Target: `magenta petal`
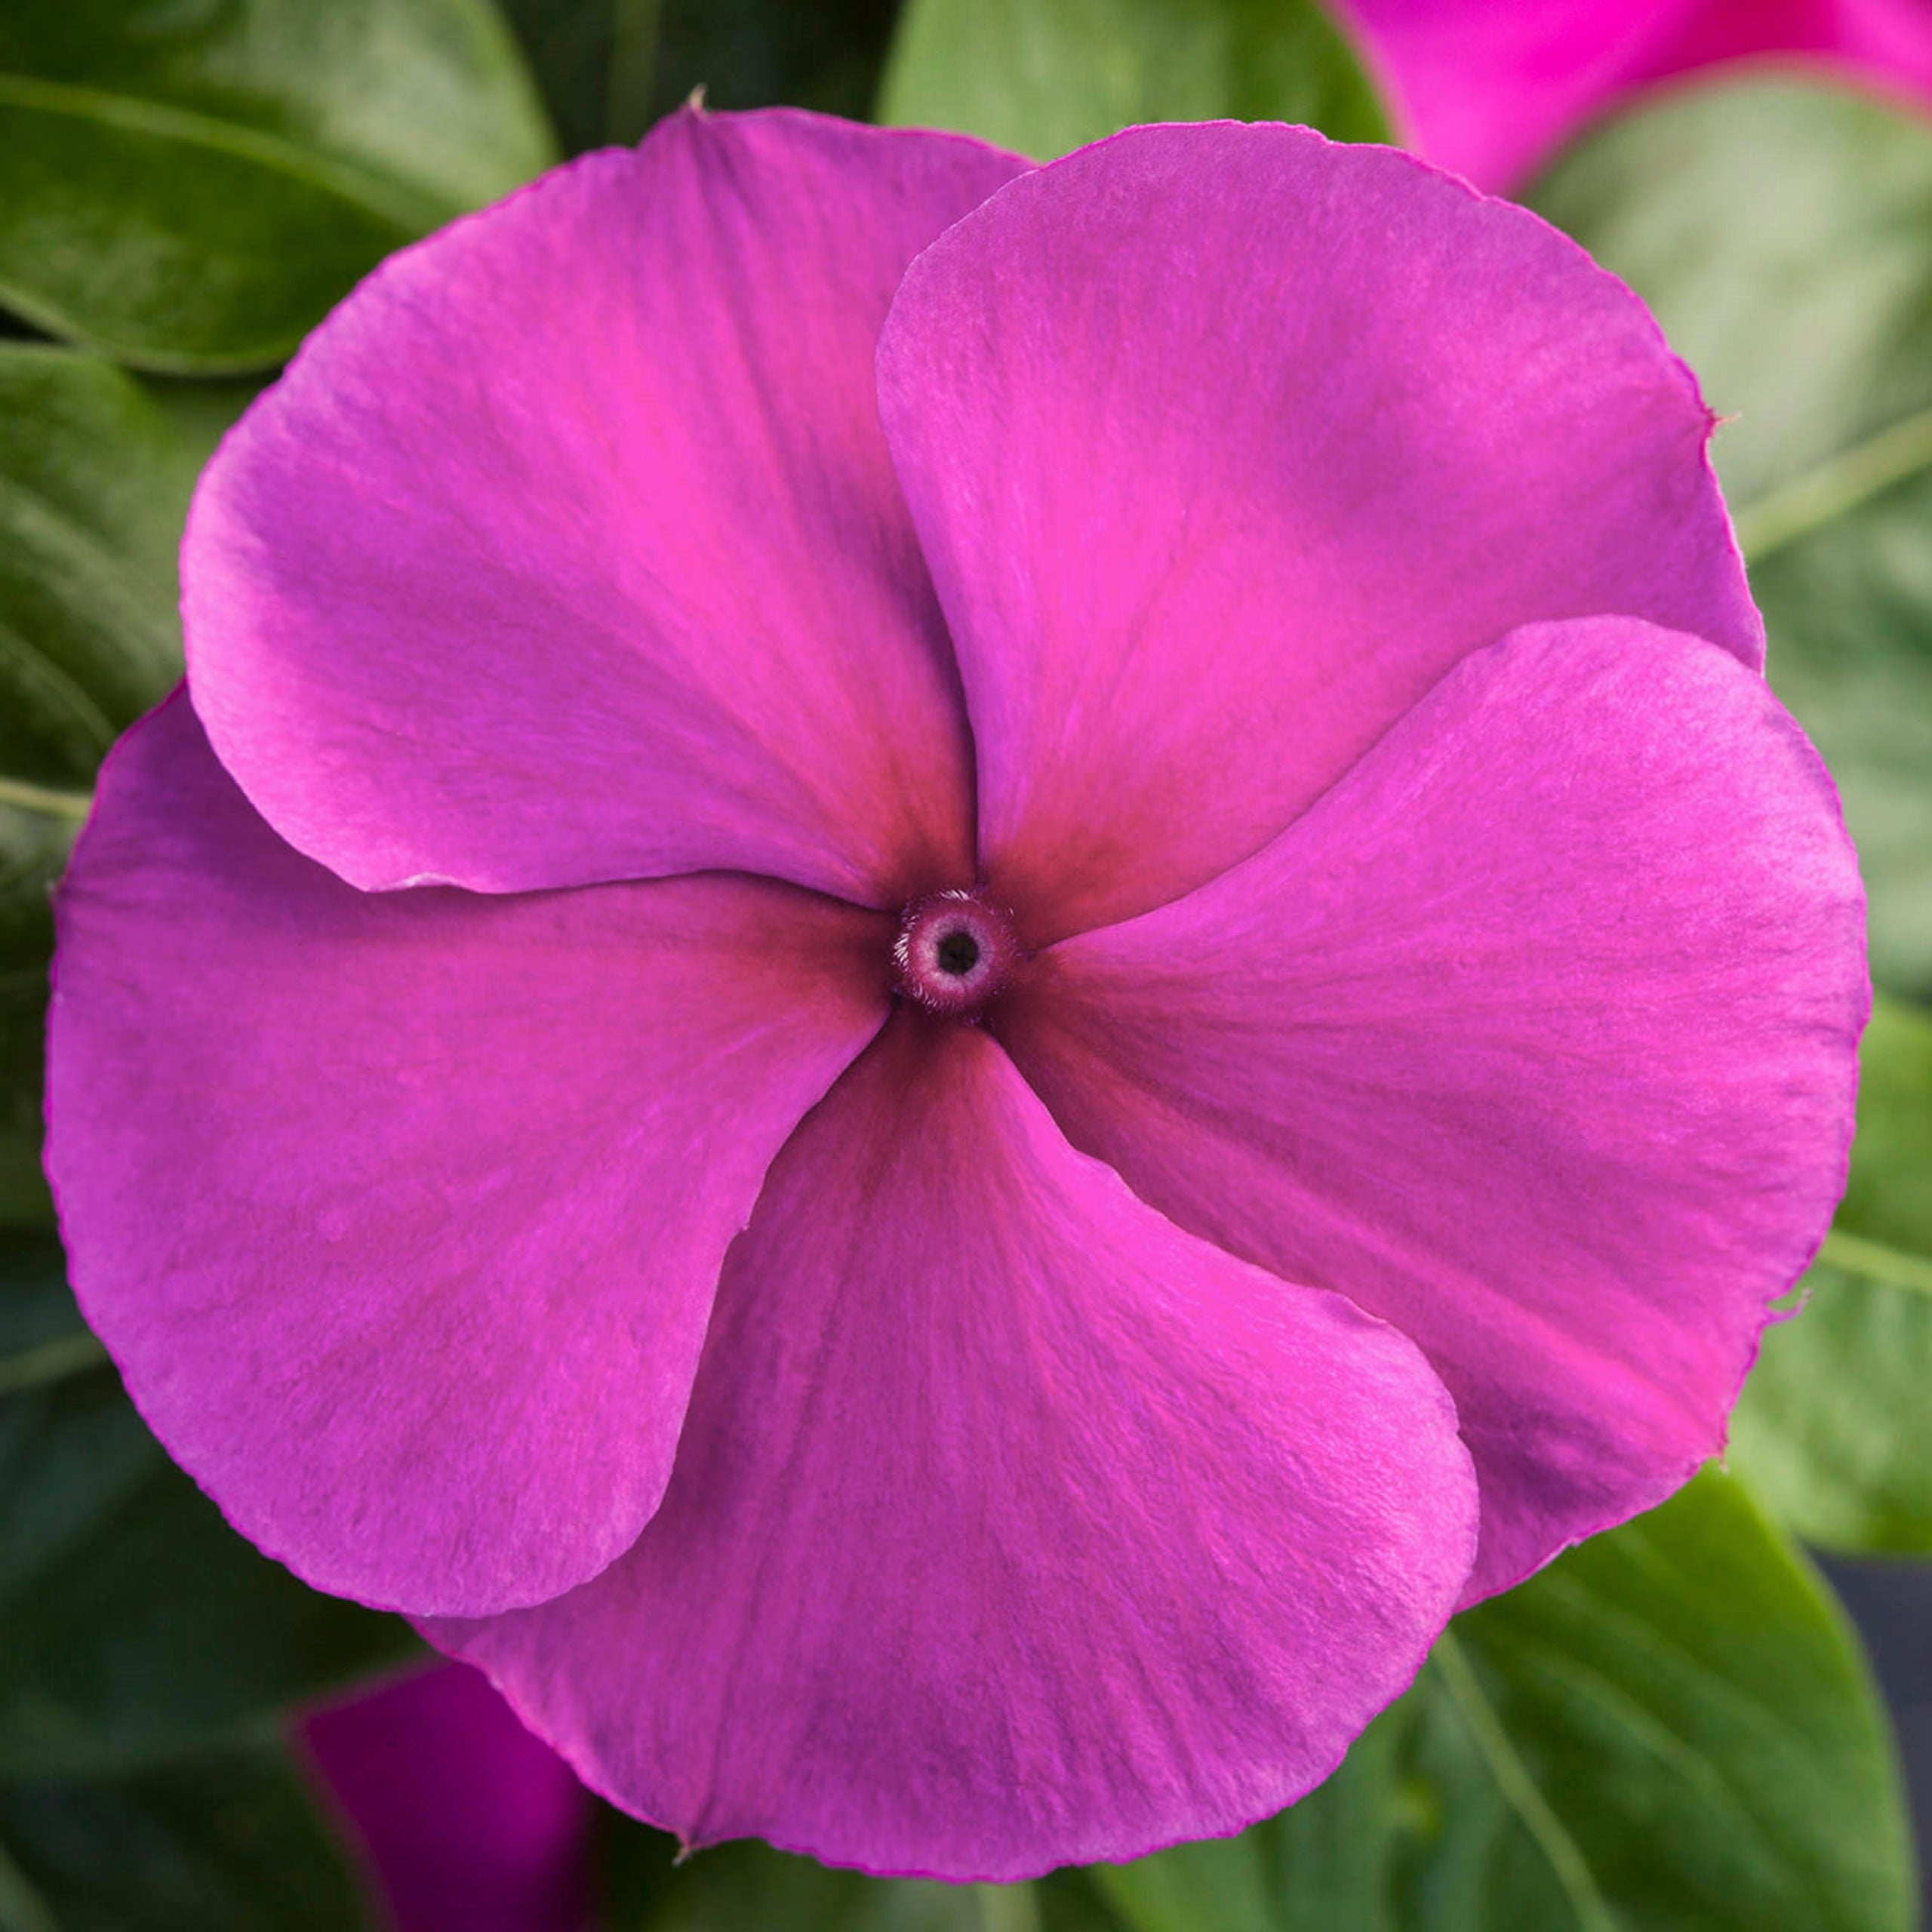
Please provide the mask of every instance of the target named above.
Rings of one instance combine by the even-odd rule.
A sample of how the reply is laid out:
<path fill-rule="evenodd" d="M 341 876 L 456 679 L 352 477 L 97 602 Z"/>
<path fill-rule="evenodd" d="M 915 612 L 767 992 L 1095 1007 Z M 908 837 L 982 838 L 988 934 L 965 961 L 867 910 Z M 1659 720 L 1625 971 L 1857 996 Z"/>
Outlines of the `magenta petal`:
<path fill-rule="evenodd" d="M 872 358 L 878 328 L 909 257 L 1026 163 L 961 137 L 872 130 L 789 111 L 731 116 L 682 112 L 637 149 L 593 153 L 391 259 L 340 306 L 223 446 L 198 489 L 184 549 L 185 618 L 195 703 L 220 758 L 283 837 L 360 887 L 434 882 L 510 891 L 715 867 L 755 870 L 881 905 L 971 874 L 971 756 L 949 645 L 878 426 Z"/>
<path fill-rule="evenodd" d="M 397 1932 L 582 1932 L 588 1905 L 592 1801 L 565 1764 L 525 1729 L 478 1672 L 448 1664 L 311 1715 L 302 1727 L 306 1743 L 379 1877 Z"/>
<path fill-rule="evenodd" d="M 1828 74 L 1834 69 L 1924 104 L 1932 102 L 1932 9 L 1922 0 L 1703 0 L 1683 15 L 1677 35 L 1655 48 L 1635 79 L 1661 78 L 1752 55 L 1786 54 L 1811 57 L 1805 64 Z"/>
<path fill-rule="evenodd" d="M 1341 1290 L 1417 1340 L 1454 1394 L 1483 1487 L 1483 1542 L 1472 1595 L 1511 1584 L 1572 1541 L 1660 1500 L 1714 1451 L 1772 1301 L 1810 1260 L 1843 1186 L 1866 988 L 1861 888 L 1827 774 L 1758 677 L 1704 641 L 1609 618 L 1524 629 L 1460 667 L 1303 819 L 1257 858 L 1176 905 L 1055 948 L 1001 1022 L 1001 1035 L 1075 1144 L 1112 1162 L 1143 1198 L 1183 1226 L 1291 1277 Z"/>
<path fill-rule="evenodd" d="M 49 1162 L 77 1293 L 150 1425 L 242 1531 L 320 1588 L 412 1611 L 477 1614 L 546 1598 L 590 1577 L 627 1546 L 657 1506 L 668 1475 L 724 1249 L 747 1219 L 771 1157 L 882 1020 L 888 921 L 791 888 L 740 878 L 706 878 L 502 900 L 438 890 L 366 896 L 285 846 L 248 806 L 179 695 L 122 740 L 62 892 L 49 1052 Z"/>
<path fill-rule="evenodd" d="M 1700 10 L 1700 0 L 1565 0 L 1559 5 L 1518 0 L 1340 0 L 1346 12 L 1354 16 L 1373 63 L 1391 87 L 1410 144 L 1432 161 L 1491 189 L 1509 187 L 1645 67 Z M 1767 0 L 1746 0 L 1754 11 L 1764 11 Z"/>
<path fill-rule="evenodd" d="M 1015 181 L 940 238 L 909 269 L 881 339 L 880 393 L 888 434 L 955 641 L 977 740 L 982 863 L 1035 943 L 1146 909 L 1208 880 L 1280 831 L 1456 661 L 1519 623 L 1617 608 L 1712 637 L 1755 664 L 1762 636 L 1704 449 L 1711 418 L 1638 300 L 1543 223 L 1384 149 L 1334 146 L 1303 129 L 1223 125 L 1134 130 Z"/>
<path fill-rule="evenodd" d="M 1637 85 L 1752 55 L 1801 55 L 1816 71 L 1838 70 L 1923 101 L 1932 98 L 1932 13 L 1922 0 L 1564 0 L 1563 5 L 1525 4 L 1525 0 L 1343 0 L 1373 63 L 1392 90 L 1411 145 L 1429 158 L 1492 189 L 1518 185 L 1570 136 Z"/>
<path fill-rule="evenodd" d="M 1005 1057 L 981 1032 L 906 1017 L 847 1076 L 780 1156 L 748 1232 L 731 1253 L 666 1506 L 633 1549 L 592 1584 L 538 1609 L 428 1633 L 483 1666 L 595 1788 L 699 1844 L 747 1834 L 869 1870 L 1004 1878 L 1227 1831 L 1294 1799 L 1326 1774 L 1366 1719 L 1407 1684 L 1449 1611 L 1473 1551 L 1474 1487 L 1449 1400 L 1410 1343 L 1340 1299 L 1290 1285 L 1179 1232 L 1066 1143 Z"/>

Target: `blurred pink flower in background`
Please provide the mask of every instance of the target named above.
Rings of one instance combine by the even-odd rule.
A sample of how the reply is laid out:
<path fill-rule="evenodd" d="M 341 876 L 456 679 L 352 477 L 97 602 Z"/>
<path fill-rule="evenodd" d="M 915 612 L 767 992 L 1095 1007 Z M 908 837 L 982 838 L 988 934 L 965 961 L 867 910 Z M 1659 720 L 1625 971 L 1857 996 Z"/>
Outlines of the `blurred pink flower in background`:
<path fill-rule="evenodd" d="M 1815 72 L 1837 72 L 1923 101 L 1932 100 L 1932 8 L 1924 0 L 1575 0 L 1574 5 L 1521 0 L 1342 0 L 1343 11 L 1352 14 L 1377 73 L 1395 97 L 1398 126 L 1414 150 L 1494 192 L 1518 188 L 1565 140 L 1620 97 L 1644 85 L 1718 63 L 1754 56 L 1798 56 Z"/>
<path fill-rule="evenodd" d="M 346 1816 L 389 1904 L 396 1932 L 579 1932 L 587 1908 L 586 1857 L 593 1800 L 559 1757 L 524 1728 L 481 1673 L 463 1664 L 445 1664 L 309 1715 L 302 1726 L 303 1738 L 325 1783 Z"/>

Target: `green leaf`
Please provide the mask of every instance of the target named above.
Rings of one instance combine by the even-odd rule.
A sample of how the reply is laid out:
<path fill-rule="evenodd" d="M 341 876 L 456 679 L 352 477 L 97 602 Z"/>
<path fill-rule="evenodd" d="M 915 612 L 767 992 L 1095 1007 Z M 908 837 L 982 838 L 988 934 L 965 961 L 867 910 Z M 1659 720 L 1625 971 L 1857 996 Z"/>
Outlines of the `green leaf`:
<path fill-rule="evenodd" d="M 165 694 L 181 674 L 175 554 L 203 448 L 174 421 L 147 389 L 107 362 L 84 353 L 32 345 L 0 343 L 0 776 L 48 789 L 88 787 L 100 759 L 122 728 Z"/>
<path fill-rule="evenodd" d="M 1412 1695 L 1383 1714 L 1357 1740 L 1338 1770 L 1300 1804 L 1235 1838 L 1183 1845 L 1125 1866 L 1094 1867 L 1092 1875 L 1134 1932 L 1395 1932 L 1397 1861 L 1415 1824 L 1401 1780 L 1418 1715 L 1418 1700 Z"/>
<path fill-rule="evenodd" d="M 501 0 L 506 17 L 518 38 L 564 151 L 573 154 L 602 145 L 608 140 L 608 100 L 614 17 L 618 0 Z"/>
<path fill-rule="evenodd" d="M 1361 64 L 1327 13 L 1312 0 L 908 0 L 892 46 L 880 102 L 880 118 L 890 123 L 956 128 L 1037 158 L 1051 158 L 1137 122 L 1229 118 L 1302 122 L 1346 140 L 1387 140 L 1389 121 Z"/>
<path fill-rule="evenodd" d="M 53 1208 L 40 1164 L 45 1027 L 53 934 L 50 893 L 63 868 L 88 795 L 52 794 L 56 804 L 22 808 L 8 801 L 8 783 L 0 777 L 0 1226 L 51 1220 Z"/>
<path fill-rule="evenodd" d="M 870 112 L 898 0 L 504 0 L 565 145 L 572 152 L 611 142 L 635 142 L 652 122 L 702 87 L 711 106 L 737 109 L 783 102 L 862 120 Z"/>
<path fill-rule="evenodd" d="M 1847 1195 L 1820 1261 L 1807 1276 L 1802 1313 L 1771 1329 L 1733 1419 L 1729 1460 L 1795 1532 L 1820 1546 L 1846 1552 L 1932 1554 L 1932 1433 L 1924 1422 L 1932 1379 L 1932 1014 L 1881 998 L 1862 1047 L 1859 1122 Z"/>
<path fill-rule="evenodd" d="M 1083 1873 L 1066 1870 L 1033 1883 L 1013 1885 L 955 1884 L 909 1879 L 875 1879 L 746 1841 L 708 1848 L 676 1863 L 677 1841 L 613 1811 L 605 1814 L 600 1853 L 603 1923 L 613 1932 L 732 1932 L 754 1926 L 761 1932 L 1123 1932 Z"/>
<path fill-rule="evenodd" d="M 181 674 L 175 556 L 193 480 L 216 438 L 253 393 L 252 385 L 144 385 L 92 355 L 35 345 L 0 342 L 0 1224 L 45 1219 L 51 1211 L 39 1168 L 43 1031 L 52 931 L 48 894 L 89 802 L 88 791 L 99 760 L 118 732 L 166 694 Z"/>
<path fill-rule="evenodd" d="M 1712 1469 L 1659 1509 L 1571 1551 L 1528 1583 L 1457 1619 L 1413 1690 L 1364 1734 L 1335 1776 L 1300 1805 L 1233 1840 L 1192 1846 L 1095 1875 L 1134 1932 L 1905 1932 L 1912 1922 L 1911 1856 L 1889 1737 L 1866 1668 L 1841 1613 L 1802 1558 L 1759 1513 L 1743 1487 Z"/>
<path fill-rule="evenodd" d="M 0 1231 L 0 1398 L 45 1387 L 106 1364 L 106 1352 L 85 1327 L 67 1281 L 64 1256 L 57 1240 L 50 1234 L 24 1231 Z M 0 1417 L 8 1413 L 0 1404 Z"/>
<path fill-rule="evenodd" d="M 859 119 L 869 116 L 900 8 L 897 0 L 657 0 L 658 35 L 654 57 L 655 111 L 664 112 L 701 85 L 711 105 L 729 109 L 782 102 Z M 620 0 L 620 9 L 635 15 L 640 0 Z"/>
<path fill-rule="evenodd" d="M 1839 784 L 1869 890 L 1874 977 L 1895 992 L 1932 998 L 1932 548 L 1924 536 L 1932 514 L 1932 125 L 1869 96 L 1807 81 L 1725 82 L 1670 94 L 1609 124 L 1561 159 L 1531 199 L 1645 297 L 1729 423 L 1713 446 L 1770 634 L 1770 680 L 1818 744 Z"/>
<path fill-rule="evenodd" d="M 111 1780 L 0 1783 L 0 1925 L 8 1932 L 358 1932 L 371 1924 L 355 1881 L 285 1752 L 265 1748 L 227 1753 Z"/>
<path fill-rule="evenodd" d="M 45 1234 L 0 1234 L 0 1778 L 96 1774 L 142 1767 L 243 1738 L 270 1735 L 290 1706 L 417 1654 L 420 1645 L 404 1622 L 311 1591 L 227 1528 L 215 1507 L 165 1456 L 128 1401 L 103 1353 L 87 1334 L 64 1284 L 57 1243 Z"/>
<path fill-rule="evenodd" d="M 266 368 L 285 358 L 322 314 L 386 253 L 462 211 L 503 195 L 552 158 L 550 137 L 512 36 L 486 0 L 235 0 L 222 6 L 157 8 L 141 0 L 66 0 L 0 14 L 0 302 L 40 327 L 141 368 L 186 373 Z"/>
<path fill-rule="evenodd" d="M 1898 1278 L 1924 1279 L 1932 1271 L 1932 1011 L 1879 995 L 1861 1046 L 1858 1124 L 1846 1192 L 1835 1223 L 1866 1250 L 1876 1244 L 1917 1258 L 1924 1267 L 1906 1269 Z"/>
<path fill-rule="evenodd" d="M 1475 1893 L 1487 1906 L 1473 1917 L 1423 1916 L 1432 1932 L 1524 1926 L 1694 1932 L 1904 1932 L 1914 1922 L 1912 1862 L 1891 1745 L 1866 1668 L 1835 1600 L 1734 1481 L 1709 1469 L 1660 1509 L 1579 1547 L 1520 1589 L 1464 1615 L 1432 1668 L 1515 1823 L 1487 1862 L 1487 1873 L 1506 1879 L 1534 1849 L 1555 1880 L 1562 1909 L 1540 1917 L 1513 1908 L 1518 1881 Z M 1425 1869 L 1416 1896 L 1427 1902 L 1435 1875 Z"/>

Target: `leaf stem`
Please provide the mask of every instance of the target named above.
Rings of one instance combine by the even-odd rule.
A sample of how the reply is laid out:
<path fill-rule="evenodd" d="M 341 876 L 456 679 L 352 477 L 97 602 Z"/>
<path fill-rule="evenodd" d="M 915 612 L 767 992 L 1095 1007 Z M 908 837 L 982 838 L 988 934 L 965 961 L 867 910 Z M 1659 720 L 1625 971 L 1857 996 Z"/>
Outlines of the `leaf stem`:
<path fill-rule="evenodd" d="M 0 1395 L 17 1394 L 63 1380 L 106 1364 L 110 1358 L 96 1337 L 83 1330 L 30 1348 L 0 1361 Z"/>
<path fill-rule="evenodd" d="M 1023 1883 L 1011 1884 L 982 1884 L 974 1886 L 981 1932 L 1041 1932 L 1042 1920 L 1032 1884 Z"/>
<path fill-rule="evenodd" d="M 1932 407 L 1918 411 L 1795 477 L 1735 514 L 1737 537 L 1749 563 L 1755 564 L 1800 537 L 1841 516 L 1932 463 Z"/>
<path fill-rule="evenodd" d="M 58 1924 L 48 1906 L 3 1847 L 0 1847 L 0 1932 L 60 1932 Z"/>
<path fill-rule="evenodd" d="M 1932 1294 L 1932 1260 L 1928 1260 L 1834 1228 L 1826 1235 L 1817 1260 L 1888 1284 Z"/>
<path fill-rule="evenodd" d="M 1543 1795 L 1519 1756 L 1455 1635 L 1446 1629 L 1438 1640 L 1431 1657 L 1442 1682 L 1467 1725 L 1503 1798 L 1546 1859 L 1576 1917 L 1580 1932 L 1620 1932 L 1581 1850 Z"/>
<path fill-rule="evenodd" d="M 49 788 L 0 774 L 0 805 L 9 805 L 44 815 L 80 821 L 85 820 L 93 804 L 93 793 Z"/>

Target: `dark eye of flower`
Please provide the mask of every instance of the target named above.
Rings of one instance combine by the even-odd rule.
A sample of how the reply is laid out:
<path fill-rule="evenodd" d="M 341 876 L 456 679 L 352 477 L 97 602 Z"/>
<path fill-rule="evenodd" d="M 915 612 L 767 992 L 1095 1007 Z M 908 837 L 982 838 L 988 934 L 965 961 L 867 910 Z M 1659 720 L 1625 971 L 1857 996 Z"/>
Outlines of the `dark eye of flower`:
<path fill-rule="evenodd" d="M 936 962 L 941 971 L 955 977 L 968 975 L 980 958 L 980 946 L 971 933 L 963 929 L 947 932 L 939 941 L 935 951 Z"/>
<path fill-rule="evenodd" d="M 915 901 L 905 909 L 892 952 L 898 993 L 937 1014 L 974 1020 L 1006 984 L 1021 953 L 1008 915 L 974 889 L 952 889 Z"/>

